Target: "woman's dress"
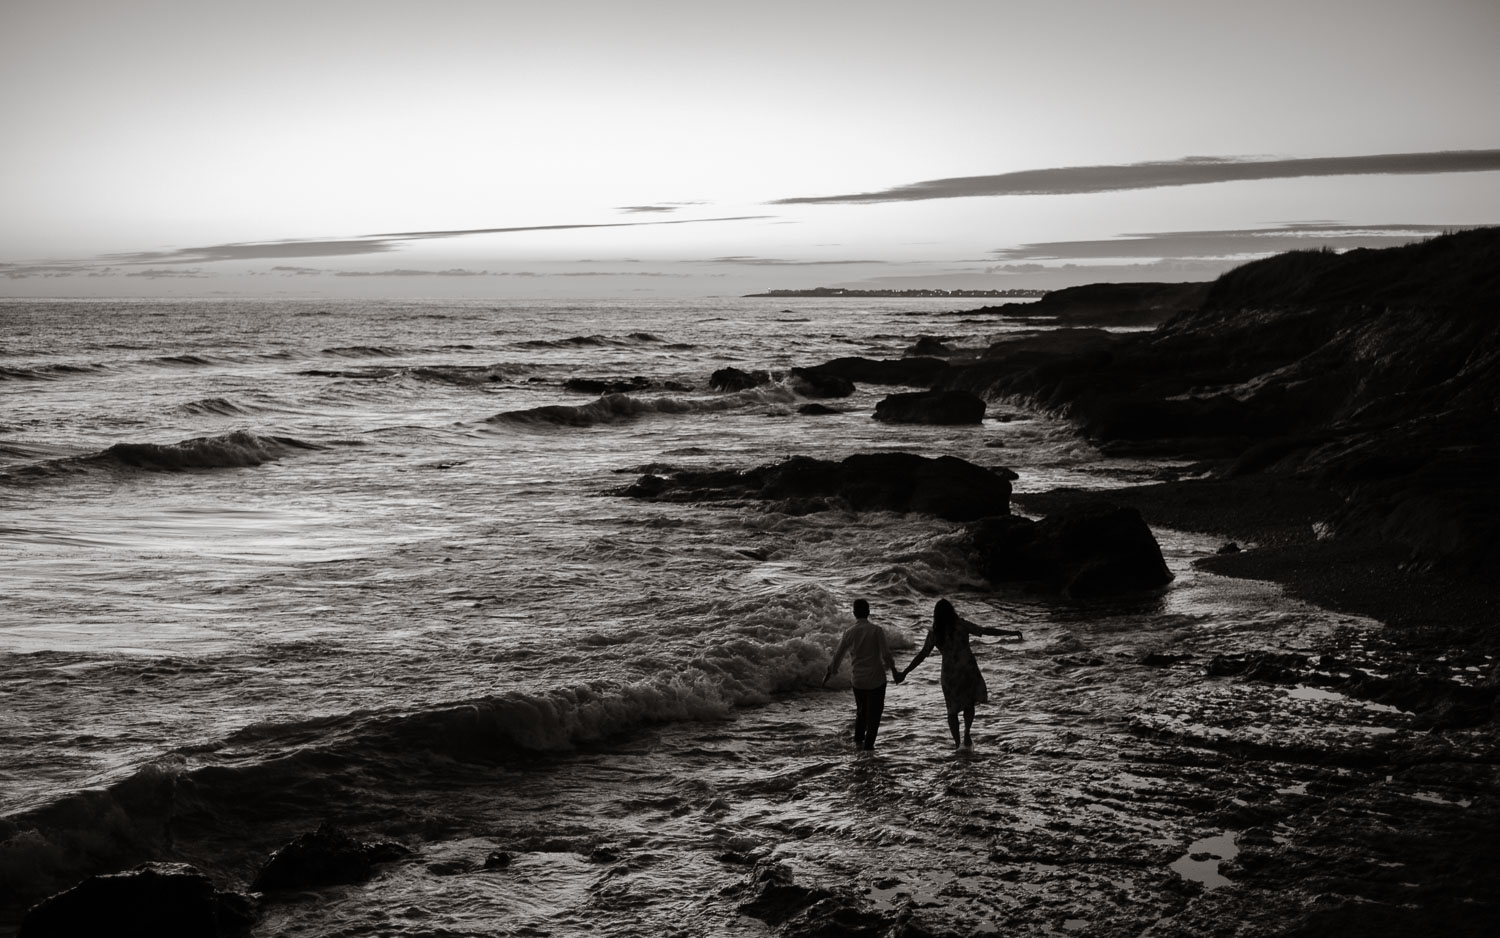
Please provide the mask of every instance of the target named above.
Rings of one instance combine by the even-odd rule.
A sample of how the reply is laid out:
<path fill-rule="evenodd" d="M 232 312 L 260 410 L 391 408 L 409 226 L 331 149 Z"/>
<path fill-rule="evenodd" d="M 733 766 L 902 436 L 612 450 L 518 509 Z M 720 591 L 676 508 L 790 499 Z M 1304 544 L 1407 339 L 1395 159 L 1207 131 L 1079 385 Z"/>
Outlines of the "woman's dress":
<path fill-rule="evenodd" d="M 942 662 L 941 685 L 948 713 L 957 714 L 977 704 L 989 701 L 987 687 L 969 644 L 969 634 L 977 628 L 961 618 L 950 630 L 945 642 L 940 643 L 934 642 L 941 655 Z"/>

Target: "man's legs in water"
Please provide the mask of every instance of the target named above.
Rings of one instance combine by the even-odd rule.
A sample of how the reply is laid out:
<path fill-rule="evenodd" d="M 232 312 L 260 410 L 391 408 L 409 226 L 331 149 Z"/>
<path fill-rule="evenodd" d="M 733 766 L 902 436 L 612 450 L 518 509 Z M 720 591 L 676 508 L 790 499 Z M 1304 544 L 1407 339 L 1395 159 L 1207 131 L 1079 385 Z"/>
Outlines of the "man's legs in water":
<path fill-rule="evenodd" d="M 863 748 L 869 720 L 869 700 L 866 691 L 857 688 L 853 690 L 856 706 L 856 714 L 854 728 L 854 739 L 856 748 Z"/>
<path fill-rule="evenodd" d="M 875 741 L 883 711 L 886 686 L 882 685 L 876 688 L 866 689 L 855 689 L 856 707 L 855 741 L 857 747 L 868 750 L 875 748 Z"/>

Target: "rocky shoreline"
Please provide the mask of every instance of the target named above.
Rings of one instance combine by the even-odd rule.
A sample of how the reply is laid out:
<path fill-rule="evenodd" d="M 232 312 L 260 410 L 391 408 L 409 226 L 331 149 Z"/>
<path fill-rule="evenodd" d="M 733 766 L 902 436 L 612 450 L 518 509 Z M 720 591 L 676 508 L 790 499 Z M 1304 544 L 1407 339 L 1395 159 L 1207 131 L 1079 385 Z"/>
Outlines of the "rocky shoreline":
<path fill-rule="evenodd" d="M 950 382 L 1036 403 L 1072 416 L 1101 448 L 1205 459 L 1176 478 L 1102 493 L 1060 490 L 1014 496 L 1020 510 L 1045 516 L 1104 501 L 1132 507 L 1153 527 L 1202 532 L 1233 542 L 1195 564 L 1215 574 L 1274 582 L 1295 598 L 1381 622 L 1354 666 L 1333 646 L 1319 659 L 1287 660 L 1267 652 L 1209 664 L 1234 680 L 1315 683 L 1322 674 L 1338 692 L 1411 712 L 1411 727 L 1431 735 L 1383 758 L 1392 780 L 1442 776 L 1463 810 L 1431 813 L 1372 789 L 1328 800 L 1300 829 L 1296 845 L 1273 843 L 1240 823 L 1239 855 L 1223 866 L 1234 887 L 1204 893 L 1151 935 L 1483 935 L 1500 928 L 1492 884 L 1500 880 L 1500 589 L 1494 485 L 1499 429 L 1500 373 L 1496 321 L 1500 231 L 1489 228 L 1386 251 L 1287 254 L 1229 273 L 1210 289 L 1200 310 L 1180 313 L 1150 336 L 1006 370 L 982 359 Z"/>
<path fill-rule="evenodd" d="M 1036 408 L 1068 418 L 1104 453 L 1186 461 L 1153 482 L 1102 492 L 1065 489 L 1012 495 L 1015 508 L 1037 518 L 1066 518 L 1117 506 L 1137 511 L 1150 527 L 1212 535 L 1224 545 L 1193 565 L 1212 574 L 1274 583 L 1294 598 L 1380 624 L 1321 636 L 1241 632 L 1232 640 L 1182 636 L 1159 647 L 1101 654 L 1088 647 L 1047 649 L 1058 672 L 1091 687 L 1133 686 L 1142 711 L 1127 721 L 1162 774 L 1199 792 L 1184 806 L 1223 834 L 1202 840 L 1191 855 L 1219 871 L 1209 889 L 1183 879 L 1179 895 L 1155 891 L 1149 921 L 1122 915 L 1109 926 L 1095 917 L 1097 901 L 1130 903 L 1128 895 L 1060 900 L 1054 927 L 1093 935 L 1209 937 L 1491 935 L 1500 930 L 1500 660 L 1500 409 L 1500 229 L 1480 229 L 1382 251 L 1296 252 L 1249 264 L 1207 285 L 1152 285 L 1124 292 L 1104 284 L 1033 305 L 975 311 L 1025 320 L 1048 315 L 1059 328 L 1004 336 L 979 353 L 956 352 L 946 337 L 922 337 L 908 354 L 947 362 L 925 386 Z M 1012 820 L 995 830 L 1000 882 L 1025 881 L 1035 866 L 1090 870 L 1099 853 L 1075 822 L 1053 821 L 1026 840 Z M 1280 694 L 1372 707 L 1391 714 L 1393 734 L 1341 740 L 1339 718 L 1302 725 L 1265 704 Z M 1281 771 L 1305 780 L 1274 790 L 1252 781 Z M 1112 332 L 1108 327 L 1148 325 L 1152 332 Z M 1141 665 L 1162 672 L 1157 682 L 1139 677 Z"/>
<path fill-rule="evenodd" d="M 1295 252 L 1245 266 L 1208 285 L 1154 285 L 1123 292 L 1104 285 L 1026 307 L 975 312 L 1024 319 L 1048 316 L 1064 328 L 1003 336 L 982 352 L 958 352 L 947 337 L 924 337 L 913 346 L 907 384 L 1039 408 L 1070 419 L 1104 452 L 1186 461 L 1154 482 L 1105 491 L 1065 490 L 1012 494 L 1016 510 L 1052 521 L 1119 507 L 1137 512 L 1150 527 L 1211 535 L 1223 544 L 1193 566 L 1221 576 L 1275 583 L 1288 594 L 1322 608 L 1359 617 L 1362 624 L 1317 635 L 1233 625 L 1217 635 L 1167 633 L 1150 646 L 1062 644 L 1039 651 L 1074 695 L 1134 701 L 1125 729 L 1142 745 L 1123 758 L 1123 736 L 1064 733 L 1059 751 L 1032 741 L 1001 744 L 1008 760 L 1063 757 L 1052 777 L 1097 770 L 1092 790 L 1040 825 L 1028 827 L 1024 804 L 1003 788 L 985 793 L 989 861 L 954 862 L 973 889 L 921 875 L 897 894 L 948 898 L 904 907 L 907 914 L 974 900 L 974 911 L 997 907 L 981 893 L 1048 896 L 1013 908 L 1005 921 L 1023 933 L 1075 933 L 1104 936 L 1489 936 L 1500 930 L 1500 634 L 1500 505 L 1492 481 L 1500 470 L 1500 322 L 1500 230 L 1488 228 L 1383 251 Z M 1096 801 L 1170 814 L 1176 797 L 1203 834 L 1167 880 L 1123 871 L 1157 869 L 1161 856 L 1136 856 L 1118 831 L 1090 832 Z M 781 936 L 820 934 L 838 916 L 814 890 L 772 921 Z M 968 933 L 889 917 L 850 924 L 851 933 L 920 935 Z M 872 363 L 844 361 L 804 368 L 869 382 Z M 1324 718 L 1294 711 L 1302 700 L 1328 704 Z M 1123 889 L 1102 891 L 1090 881 L 1101 868 Z M 1361 708 L 1390 722 L 1373 728 L 1348 713 Z M 1122 789 L 1121 773 L 1153 778 L 1138 790 Z M 1152 332 L 1109 331 L 1156 324 Z"/>

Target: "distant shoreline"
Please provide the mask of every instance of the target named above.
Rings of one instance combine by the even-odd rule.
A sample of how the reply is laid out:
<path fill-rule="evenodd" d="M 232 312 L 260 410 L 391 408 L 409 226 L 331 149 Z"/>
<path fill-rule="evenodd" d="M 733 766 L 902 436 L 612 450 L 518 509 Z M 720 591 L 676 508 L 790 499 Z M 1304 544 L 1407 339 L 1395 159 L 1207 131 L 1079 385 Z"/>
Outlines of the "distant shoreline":
<path fill-rule="evenodd" d="M 827 298 L 831 297 L 868 298 L 892 297 L 897 298 L 913 297 L 1006 298 L 1039 298 L 1051 291 L 1036 289 L 953 289 L 864 290 L 820 287 L 800 290 L 773 290 L 760 293 L 743 295 L 747 297 L 806 297 Z"/>

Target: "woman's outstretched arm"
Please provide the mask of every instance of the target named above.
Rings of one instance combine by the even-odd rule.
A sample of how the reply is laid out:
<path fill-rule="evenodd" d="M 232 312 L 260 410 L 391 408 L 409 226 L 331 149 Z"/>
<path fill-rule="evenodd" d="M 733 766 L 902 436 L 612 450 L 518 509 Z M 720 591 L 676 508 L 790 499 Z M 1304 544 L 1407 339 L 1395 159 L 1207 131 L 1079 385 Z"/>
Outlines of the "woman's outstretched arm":
<path fill-rule="evenodd" d="M 982 626 L 960 618 L 961 625 L 971 634 L 1004 637 L 1013 637 L 1017 639 L 1023 639 L 1022 631 Z"/>

